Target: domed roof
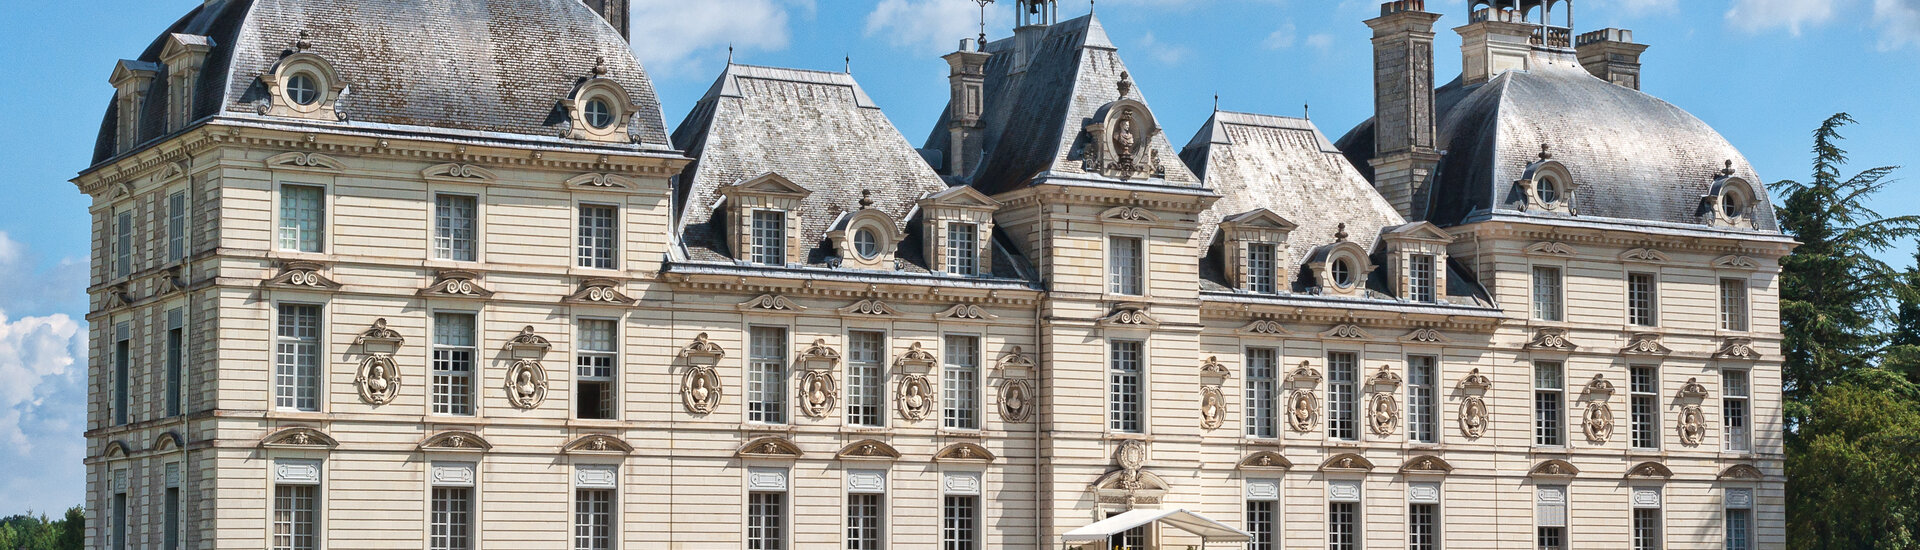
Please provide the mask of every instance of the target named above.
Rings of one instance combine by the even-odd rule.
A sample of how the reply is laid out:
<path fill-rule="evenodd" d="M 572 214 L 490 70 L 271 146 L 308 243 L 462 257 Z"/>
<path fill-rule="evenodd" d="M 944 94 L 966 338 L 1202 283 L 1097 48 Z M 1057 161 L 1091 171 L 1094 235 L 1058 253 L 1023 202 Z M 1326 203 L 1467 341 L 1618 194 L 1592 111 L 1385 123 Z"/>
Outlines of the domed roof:
<path fill-rule="evenodd" d="M 338 107 L 351 115 L 338 126 L 452 134 L 471 140 L 556 139 L 568 119 L 559 106 L 583 80 L 594 77 L 597 60 L 605 59 L 606 77 L 623 87 L 637 109 L 630 125 L 634 149 L 670 150 L 659 102 L 650 80 L 617 30 L 579 0 L 209 0 L 169 27 L 137 60 L 157 65 L 170 35 L 206 36 L 212 42 L 195 93 L 194 121 L 210 116 L 260 119 L 255 103 L 265 92 L 258 79 L 303 40 L 305 52 L 325 58 L 349 86 Z M 155 78 L 139 117 L 139 144 L 164 136 L 168 77 Z M 113 158 L 119 108 L 110 106 L 96 146 L 95 163 Z M 301 124 L 329 124 L 303 119 Z"/>
<path fill-rule="evenodd" d="M 1647 94 L 1594 77 L 1569 53 L 1534 51 L 1532 69 L 1508 71 L 1483 84 L 1463 85 L 1458 79 L 1436 91 L 1437 146 L 1444 156 L 1428 183 L 1415 189 L 1413 217 L 1443 225 L 1466 223 L 1491 216 L 1523 213 L 1525 193 L 1515 185 L 1546 146 L 1554 159 L 1564 165 L 1579 187 L 1575 201 L 1576 219 L 1604 218 L 1661 224 L 1704 225 L 1712 221 L 1701 210 L 1702 201 L 1730 160 L 1736 176 L 1750 182 L 1759 196 L 1752 223 L 1757 231 L 1777 232 L 1773 208 L 1752 166 L 1732 144 L 1701 120 L 1671 104 Z M 1368 120 L 1343 137 L 1337 145 L 1370 180 L 1374 177 L 1368 160 L 1375 155 L 1373 120 Z"/>

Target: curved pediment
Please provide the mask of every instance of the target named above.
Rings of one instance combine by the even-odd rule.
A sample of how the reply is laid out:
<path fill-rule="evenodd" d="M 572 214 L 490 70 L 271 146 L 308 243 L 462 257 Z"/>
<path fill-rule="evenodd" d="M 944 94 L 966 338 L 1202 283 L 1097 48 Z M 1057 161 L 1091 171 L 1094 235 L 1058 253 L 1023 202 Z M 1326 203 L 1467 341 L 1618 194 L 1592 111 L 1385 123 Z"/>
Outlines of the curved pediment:
<path fill-rule="evenodd" d="M 739 458 L 750 459 L 770 459 L 789 460 L 801 457 L 804 453 L 799 447 L 792 442 L 784 438 L 775 436 L 768 436 L 755 439 L 740 448 L 734 455 Z"/>
<path fill-rule="evenodd" d="M 1454 468 L 1450 463 L 1439 457 L 1431 455 L 1423 455 L 1410 458 L 1399 470 L 1402 474 L 1413 475 L 1445 475 L 1451 473 Z"/>
<path fill-rule="evenodd" d="M 1372 462 L 1362 456 L 1352 453 L 1342 453 L 1329 458 L 1319 467 L 1322 472 L 1364 472 L 1372 470 L 1375 466 Z"/>
<path fill-rule="evenodd" d="M 446 431 L 437 433 L 421 441 L 417 446 L 417 450 L 422 451 L 447 452 L 485 452 L 492 449 L 492 444 L 477 434 L 466 431 Z"/>
<path fill-rule="evenodd" d="M 1149 505 L 1158 505 L 1170 488 L 1161 477 L 1148 470 L 1136 470 L 1118 469 L 1109 472 L 1096 480 L 1090 487 L 1100 504 Z"/>
<path fill-rule="evenodd" d="M 630 454 L 635 450 L 632 446 L 617 436 L 606 434 L 588 434 L 573 440 L 563 446 L 563 452 L 571 454 Z"/>
<path fill-rule="evenodd" d="M 184 438 L 176 431 L 168 431 L 159 435 L 151 445 L 152 450 L 158 452 L 165 452 L 184 448 Z"/>
<path fill-rule="evenodd" d="M 1283 471 L 1293 468 L 1293 463 L 1280 453 L 1272 451 L 1259 451 L 1249 455 L 1238 463 L 1238 467 L 1243 470 L 1260 470 Z"/>
<path fill-rule="evenodd" d="M 1550 459 L 1541 462 L 1529 471 L 1529 476 L 1539 478 L 1571 478 L 1577 476 L 1580 470 L 1569 462 L 1558 459 Z"/>
<path fill-rule="evenodd" d="M 1664 480 L 1672 478 L 1674 474 L 1667 466 L 1658 462 L 1650 461 L 1635 465 L 1626 472 L 1625 479 L 1649 479 Z"/>
<path fill-rule="evenodd" d="M 103 458 L 123 458 L 129 456 L 131 452 L 130 448 L 122 441 L 115 440 L 107 443 L 102 455 Z"/>
<path fill-rule="evenodd" d="M 940 462 L 980 463 L 991 462 L 997 458 L 990 452 L 978 444 L 961 442 L 950 445 L 934 454 L 933 461 Z"/>
<path fill-rule="evenodd" d="M 337 440 L 317 429 L 306 427 L 289 427 L 272 432 L 261 439 L 259 446 L 269 448 L 317 448 L 330 449 L 338 446 Z"/>
<path fill-rule="evenodd" d="M 872 439 L 868 439 L 855 442 L 846 446 L 836 454 L 836 458 L 844 460 L 893 460 L 901 457 L 901 453 L 896 449 L 887 443 Z"/>
<path fill-rule="evenodd" d="M 1756 481 L 1763 480 L 1765 476 L 1761 470 L 1754 466 L 1749 464 L 1735 464 L 1728 467 L 1719 474 L 1718 478 L 1722 480 L 1749 480 Z"/>

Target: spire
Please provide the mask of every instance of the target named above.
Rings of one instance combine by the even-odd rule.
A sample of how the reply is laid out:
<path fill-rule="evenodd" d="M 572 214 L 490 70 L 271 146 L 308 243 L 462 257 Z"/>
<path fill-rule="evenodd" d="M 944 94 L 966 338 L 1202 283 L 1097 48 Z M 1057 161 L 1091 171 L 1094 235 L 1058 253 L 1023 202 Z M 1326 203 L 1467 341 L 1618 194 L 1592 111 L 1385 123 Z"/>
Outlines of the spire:
<path fill-rule="evenodd" d="M 986 8 L 996 0 L 973 0 L 978 4 L 980 9 L 979 26 L 980 31 L 977 43 L 983 48 L 987 42 L 986 17 Z"/>

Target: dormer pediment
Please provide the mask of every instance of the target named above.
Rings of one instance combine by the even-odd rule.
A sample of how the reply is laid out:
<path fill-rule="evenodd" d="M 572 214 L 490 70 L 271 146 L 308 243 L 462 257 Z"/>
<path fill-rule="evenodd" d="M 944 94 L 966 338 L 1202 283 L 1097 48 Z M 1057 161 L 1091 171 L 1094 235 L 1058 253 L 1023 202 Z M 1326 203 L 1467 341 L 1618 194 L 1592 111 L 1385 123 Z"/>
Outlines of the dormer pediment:
<path fill-rule="evenodd" d="M 1432 223 L 1423 221 L 1403 225 L 1387 230 L 1383 236 L 1385 241 L 1389 242 L 1402 241 L 1425 241 L 1441 243 L 1451 243 L 1455 240 L 1453 236 Z"/>
<path fill-rule="evenodd" d="M 750 196 L 781 197 L 801 199 L 811 195 L 812 191 L 777 173 L 769 172 L 721 188 L 720 193 L 729 196 Z"/>
<path fill-rule="evenodd" d="M 177 33 L 168 34 L 160 56 L 164 60 L 176 60 L 185 55 L 202 56 L 216 45 L 214 40 L 207 36 Z"/>
<path fill-rule="evenodd" d="M 109 82 L 113 86 L 124 90 L 123 85 L 131 82 L 137 79 L 142 80 L 150 80 L 158 75 L 160 68 L 158 64 L 146 61 L 130 60 L 123 60 L 117 62 L 111 74 Z"/>
<path fill-rule="evenodd" d="M 927 196 L 918 202 L 924 208 L 932 206 L 979 210 L 996 210 L 1003 204 L 970 186 L 953 186 L 947 189 Z"/>
<path fill-rule="evenodd" d="M 1288 232 L 1295 230 L 1298 226 L 1293 222 L 1266 208 L 1261 208 L 1226 217 L 1220 223 L 1223 229 L 1233 230 L 1238 229 L 1258 229 Z"/>

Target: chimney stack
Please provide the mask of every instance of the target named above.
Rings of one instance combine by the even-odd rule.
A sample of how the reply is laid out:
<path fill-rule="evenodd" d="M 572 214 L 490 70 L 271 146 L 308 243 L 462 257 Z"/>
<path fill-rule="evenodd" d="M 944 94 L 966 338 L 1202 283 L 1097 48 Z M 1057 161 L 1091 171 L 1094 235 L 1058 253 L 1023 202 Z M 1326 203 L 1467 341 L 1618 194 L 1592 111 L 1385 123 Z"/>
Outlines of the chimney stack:
<path fill-rule="evenodd" d="M 1382 4 L 1380 17 L 1365 22 L 1373 31 L 1375 90 L 1375 157 L 1370 161 L 1375 170 L 1374 184 L 1381 194 L 1408 220 L 1414 219 L 1415 187 L 1423 183 L 1440 160 L 1435 148 L 1435 125 L 1433 55 L 1434 23 L 1442 16 L 1424 11 L 1424 0 L 1396 0 Z"/>
<path fill-rule="evenodd" d="M 984 45 L 976 45 L 974 39 L 961 39 L 959 50 L 942 57 L 950 64 L 950 108 L 948 126 L 950 140 L 944 161 L 946 174 L 950 176 L 964 176 L 970 173 L 979 159 L 983 142 L 984 82 L 984 67 L 991 55 L 982 50 Z"/>
<path fill-rule="evenodd" d="M 630 0 L 582 0 L 586 5 L 600 15 L 619 32 L 622 37 L 630 41 L 630 13 L 629 8 Z"/>
<path fill-rule="evenodd" d="M 1462 83 L 1468 85 L 1483 83 L 1509 70 L 1528 70 L 1535 36 L 1542 28 L 1540 24 L 1525 21 L 1523 12 L 1503 8 L 1489 7 L 1472 12 L 1469 24 L 1455 29 L 1462 37 L 1463 66 Z"/>
<path fill-rule="evenodd" d="M 1632 30 L 1608 28 L 1580 35 L 1576 41 L 1578 59 L 1583 66 L 1595 76 L 1621 86 L 1637 90 L 1641 87 L 1641 56 L 1648 46 L 1634 43 Z"/>

